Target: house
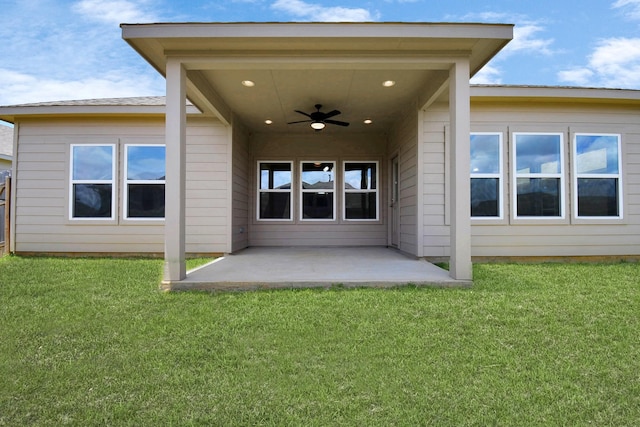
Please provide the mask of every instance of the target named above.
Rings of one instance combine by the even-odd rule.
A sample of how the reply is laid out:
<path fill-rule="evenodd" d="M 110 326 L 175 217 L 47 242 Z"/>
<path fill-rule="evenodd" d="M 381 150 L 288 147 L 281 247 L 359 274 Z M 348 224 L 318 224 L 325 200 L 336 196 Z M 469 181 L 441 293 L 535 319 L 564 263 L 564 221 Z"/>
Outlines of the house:
<path fill-rule="evenodd" d="M 4 176 L 9 175 L 12 168 L 13 148 L 13 128 L 0 124 L 0 178 L 4 181 Z"/>
<path fill-rule="evenodd" d="M 499 24 L 361 23 L 205 23 L 197 24 L 122 24 L 123 38 L 167 79 L 166 97 L 92 100 L 0 107 L 0 119 L 14 123 L 17 140 L 12 249 L 16 253 L 164 253 L 166 282 L 178 282 L 185 277 L 185 254 L 232 253 L 251 246 L 390 246 L 417 257 L 450 261 L 450 276 L 460 280 L 471 280 L 471 258 L 585 256 L 640 257 L 640 91 L 554 87 L 470 86 L 469 79 L 512 39 L 512 26 Z"/>

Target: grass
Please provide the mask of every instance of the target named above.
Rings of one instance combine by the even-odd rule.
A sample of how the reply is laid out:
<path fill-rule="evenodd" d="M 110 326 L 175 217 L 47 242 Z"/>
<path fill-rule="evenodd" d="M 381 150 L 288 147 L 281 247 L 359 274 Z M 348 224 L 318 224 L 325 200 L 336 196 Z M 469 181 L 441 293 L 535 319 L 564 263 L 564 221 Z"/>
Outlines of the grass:
<path fill-rule="evenodd" d="M 0 425 L 219 425 L 316 426 L 337 425 L 372 426 L 563 425 L 632 426 L 640 423 L 640 264 L 601 264 L 475 265 L 475 287 L 466 290 L 426 288 L 297 290 L 232 293 L 163 293 L 158 290 L 162 260 L 69 259 L 6 257 L 0 261 Z"/>

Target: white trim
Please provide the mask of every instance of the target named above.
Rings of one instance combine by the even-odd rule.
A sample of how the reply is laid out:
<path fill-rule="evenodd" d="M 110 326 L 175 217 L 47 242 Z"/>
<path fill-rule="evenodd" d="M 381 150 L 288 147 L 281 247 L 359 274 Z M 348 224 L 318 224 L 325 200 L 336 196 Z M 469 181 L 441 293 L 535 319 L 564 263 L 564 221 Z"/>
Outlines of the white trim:
<path fill-rule="evenodd" d="M 623 219 L 623 196 L 624 194 L 622 180 L 622 151 L 621 134 L 613 133 L 585 132 L 575 132 L 572 138 L 572 154 L 573 158 L 572 167 L 573 175 L 572 179 L 573 203 L 573 214 L 575 219 L 586 220 L 610 220 Z M 578 178 L 594 178 L 617 179 L 618 209 L 618 216 L 579 216 L 578 211 Z M 578 167 L 577 140 L 578 136 L 594 136 L 617 137 L 617 154 L 618 170 L 617 174 L 605 173 L 598 174 L 586 173 L 579 173 L 577 169 Z"/>
<path fill-rule="evenodd" d="M 117 176 L 116 172 L 117 154 L 117 148 L 115 143 L 86 143 L 74 144 L 73 142 L 70 146 L 69 157 L 70 155 L 69 180 L 69 195 L 68 218 L 72 221 L 112 221 L 116 220 L 116 212 Z M 74 149 L 77 147 L 111 147 L 111 180 L 77 180 L 73 178 L 74 166 Z M 110 217 L 74 217 L 74 184 L 111 184 L 111 213 Z"/>
<path fill-rule="evenodd" d="M 480 173 L 476 174 L 471 171 L 470 175 L 470 179 L 475 178 L 498 178 L 498 216 L 485 217 L 481 216 L 471 216 L 472 221 L 504 220 L 504 179 L 505 181 L 504 172 L 504 164 L 503 160 L 504 152 L 503 143 L 504 137 L 503 132 L 498 131 L 496 132 L 471 132 L 470 136 L 479 135 L 497 135 L 499 147 L 498 153 L 499 169 L 498 173 Z"/>
<path fill-rule="evenodd" d="M 513 132 L 511 140 L 512 144 L 511 150 L 512 154 L 512 163 L 511 167 L 512 181 L 512 217 L 517 220 L 541 220 L 545 221 L 564 220 L 566 216 L 565 211 L 566 211 L 565 164 L 565 160 L 564 153 L 565 149 L 564 142 L 564 134 L 561 132 Z M 559 159 L 560 171 L 556 173 L 518 173 L 517 168 L 517 136 L 522 135 L 559 136 Z M 550 178 L 559 179 L 559 206 L 560 216 L 519 216 L 517 203 L 518 193 L 518 189 L 517 182 L 518 178 L 534 178 L 539 179 Z"/>
<path fill-rule="evenodd" d="M 124 144 L 124 146 L 122 183 L 123 181 L 122 190 L 123 194 L 122 195 L 122 218 L 129 221 L 140 221 L 144 222 L 148 221 L 155 222 L 161 222 L 166 219 L 163 217 L 130 217 L 128 212 L 129 208 L 128 201 L 128 188 L 130 184 L 161 184 L 166 186 L 166 169 L 165 172 L 165 180 L 129 180 L 128 175 L 128 152 L 130 147 L 161 147 L 165 148 L 165 165 L 166 163 L 166 148 L 165 144 L 152 144 L 130 143 Z M 166 204 L 166 197 L 165 199 L 165 206 Z"/>
<path fill-rule="evenodd" d="M 256 160 L 256 184 L 255 215 L 256 221 L 263 222 L 289 222 L 293 221 L 294 199 L 295 201 L 294 190 L 295 175 L 294 170 L 294 162 L 286 160 Z M 289 218 L 260 218 L 260 196 L 262 192 L 267 193 L 290 193 L 290 201 Z M 291 176 L 290 189 L 261 189 L 261 164 L 289 164 Z"/>
<path fill-rule="evenodd" d="M 336 195 L 337 191 L 337 183 L 338 175 L 336 170 L 337 166 L 337 162 L 333 160 L 325 161 L 327 160 L 304 160 L 299 162 L 299 190 L 300 194 L 299 201 L 300 212 L 299 213 L 300 221 L 307 222 L 333 222 L 337 221 L 336 209 L 337 209 L 337 199 Z M 302 166 L 305 164 L 316 164 L 319 163 L 326 163 L 334 165 L 330 173 L 333 175 L 333 189 L 323 189 L 323 191 L 319 191 L 316 189 L 304 189 L 302 179 L 304 171 Z M 304 193 L 321 193 L 319 192 L 332 193 L 332 218 L 304 218 Z"/>

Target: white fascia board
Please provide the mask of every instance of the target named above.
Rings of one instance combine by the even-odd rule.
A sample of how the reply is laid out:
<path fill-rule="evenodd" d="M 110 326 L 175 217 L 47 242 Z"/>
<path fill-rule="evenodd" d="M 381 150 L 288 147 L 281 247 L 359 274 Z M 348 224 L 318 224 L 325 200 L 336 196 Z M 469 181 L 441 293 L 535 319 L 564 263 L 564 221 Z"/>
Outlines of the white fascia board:
<path fill-rule="evenodd" d="M 259 23 L 239 22 L 237 23 L 168 23 L 146 24 L 121 24 L 123 39 L 148 38 L 168 39 L 175 38 L 283 38 L 338 38 L 342 37 L 377 38 L 498 38 L 512 39 L 513 34 L 513 24 L 449 23 L 324 23 L 320 22 L 304 23 Z"/>
<path fill-rule="evenodd" d="M 495 86 L 471 85 L 471 99 L 482 100 L 482 98 L 501 98 L 505 100 L 518 98 L 525 99 L 573 100 L 596 100 L 618 102 L 640 102 L 640 90 L 598 88 L 594 88 L 539 86 Z"/>

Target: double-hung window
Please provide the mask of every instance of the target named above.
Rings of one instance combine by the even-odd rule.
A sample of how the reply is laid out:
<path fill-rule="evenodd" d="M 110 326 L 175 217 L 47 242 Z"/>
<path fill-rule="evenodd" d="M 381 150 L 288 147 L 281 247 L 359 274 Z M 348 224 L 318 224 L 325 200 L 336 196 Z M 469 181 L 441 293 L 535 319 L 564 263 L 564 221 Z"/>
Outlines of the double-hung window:
<path fill-rule="evenodd" d="M 515 168 L 514 181 L 514 201 L 516 218 L 563 218 L 564 195 L 563 174 L 563 138 L 561 133 L 514 133 L 513 154 Z"/>
<path fill-rule="evenodd" d="M 622 217 L 621 194 L 621 176 L 620 135 L 614 134 L 574 134 L 574 158 L 575 170 L 573 187 L 575 216 L 579 218 L 610 217 Z"/>
<path fill-rule="evenodd" d="M 301 220 L 306 221 L 335 220 L 335 162 L 327 162 L 319 161 L 317 162 L 302 162 L 300 175 L 301 185 Z"/>
<path fill-rule="evenodd" d="M 165 145 L 125 145 L 125 175 L 124 198 L 124 219 L 163 219 L 165 215 Z"/>
<path fill-rule="evenodd" d="M 344 220 L 368 220 L 373 221 L 378 220 L 379 215 L 378 174 L 378 162 L 361 162 L 352 161 L 348 162 L 344 162 Z"/>
<path fill-rule="evenodd" d="M 258 162 L 258 199 L 257 220 L 292 220 L 292 162 L 287 161 L 275 162 Z"/>
<path fill-rule="evenodd" d="M 94 144 L 71 144 L 70 189 L 70 219 L 82 219 L 113 220 L 115 216 L 115 179 L 116 175 L 115 168 L 115 144 L 98 145 Z"/>
<path fill-rule="evenodd" d="M 470 140 L 470 164 L 471 178 L 470 182 L 471 196 L 471 217 L 476 218 L 498 219 L 503 217 L 502 206 L 502 188 L 503 184 L 502 163 L 502 133 L 472 133 Z"/>

